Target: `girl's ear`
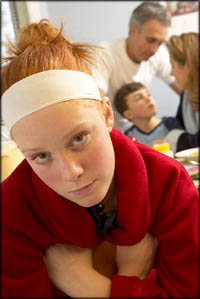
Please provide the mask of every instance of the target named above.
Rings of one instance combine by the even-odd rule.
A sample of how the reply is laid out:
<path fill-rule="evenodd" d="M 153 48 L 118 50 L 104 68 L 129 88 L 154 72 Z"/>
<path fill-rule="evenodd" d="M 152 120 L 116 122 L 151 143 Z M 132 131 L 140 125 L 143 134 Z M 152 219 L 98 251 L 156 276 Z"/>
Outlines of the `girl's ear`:
<path fill-rule="evenodd" d="M 108 128 L 108 132 L 111 132 L 113 128 L 114 124 L 114 117 L 112 108 L 109 98 L 107 96 L 103 96 L 102 99 L 103 110 L 103 114 L 107 128 Z"/>

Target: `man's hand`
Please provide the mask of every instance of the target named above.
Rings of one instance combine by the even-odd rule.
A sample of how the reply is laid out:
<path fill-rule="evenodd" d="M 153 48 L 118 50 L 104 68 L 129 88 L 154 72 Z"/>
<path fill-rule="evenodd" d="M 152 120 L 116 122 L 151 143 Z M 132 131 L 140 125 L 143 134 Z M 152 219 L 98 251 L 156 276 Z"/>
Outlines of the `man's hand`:
<path fill-rule="evenodd" d="M 157 249 L 158 245 L 158 241 L 149 233 L 147 233 L 143 239 L 138 243 L 132 246 L 117 246 L 116 251 L 116 260 L 118 267 L 118 275 L 136 276 L 141 279 L 144 279 L 152 268 L 154 264 Z"/>

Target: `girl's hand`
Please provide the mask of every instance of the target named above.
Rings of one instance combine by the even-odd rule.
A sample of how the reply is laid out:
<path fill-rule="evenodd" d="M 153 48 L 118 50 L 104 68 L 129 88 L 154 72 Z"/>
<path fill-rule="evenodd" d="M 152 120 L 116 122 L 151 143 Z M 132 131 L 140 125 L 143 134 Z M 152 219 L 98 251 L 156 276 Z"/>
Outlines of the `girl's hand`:
<path fill-rule="evenodd" d="M 89 248 L 80 248 L 71 244 L 63 245 L 65 244 L 54 244 L 47 249 L 45 254 L 43 258 L 47 269 L 50 280 L 54 283 L 55 286 L 63 291 L 67 294 L 70 295 L 74 290 L 80 283 L 79 278 L 80 280 L 81 275 L 87 275 L 87 270 L 92 269 L 92 250 Z"/>
<path fill-rule="evenodd" d="M 94 298 L 97 296 L 103 298 L 103 297 L 108 298 L 110 293 L 111 287 L 111 281 L 93 269 L 92 258 L 92 248 L 80 248 L 74 245 L 70 244 L 65 245 L 61 244 L 54 244 L 48 248 L 44 256 L 44 260 L 50 279 L 56 287 L 69 296 L 73 298 L 81 297 L 90 298 Z"/>
<path fill-rule="evenodd" d="M 116 262 L 118 266 L 118 275 L 136 276 L 140 278 L 140 279 L 144 279 L 152 268 L 154 264 L 157 249 L 158 245 L 158 241 L 149 233 L 147 233 L 143 239 L 138 243 L 132 246 L 117 246 L 116 251 Z"/>

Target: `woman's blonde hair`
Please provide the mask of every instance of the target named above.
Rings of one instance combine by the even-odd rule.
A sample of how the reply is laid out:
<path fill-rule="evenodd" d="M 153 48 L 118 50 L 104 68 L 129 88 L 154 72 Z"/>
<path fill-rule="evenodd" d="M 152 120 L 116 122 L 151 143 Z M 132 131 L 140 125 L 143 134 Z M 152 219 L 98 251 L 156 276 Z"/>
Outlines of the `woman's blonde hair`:
<path fill-rule="evenodd" d="M 84 43 L 72 43 L 62 34 L 63 26 L 62 22 L 60 30 L 56 29 L 50 21 L 46 19 L 42 19 L 39 23 L 30 24 L 21 29 L 19 33 L 18 40 L 15 47 L 10 41 L 7 44 L 8 51 L 12 56 L 1 59 L 8 63 L 2 67 L 1 82 L 1 93 L 3 93 L 12 85 L 18 81 L 33 74 L 47 70 L 58 69 L 64 69 L 81 71 L 92 75 L 88 64 L 95 64 L 94 54 L 98 54 L 97 47 Z"/>
<path fill-rule="evenodd" d="M 190 69 L 190 75 L 188 84 L 186 88 L 188 91 L 189 96 L 189 100 L 191 103 L 195 111 L 199 111 L 199 35 L 200 34 L 191 32 L 189 33 L 184 33 L 179 36 L 174 35 L 168 40 L 167 45 L 171 57 L 181 65 L 185 65 L 185 63 L 187 63 Z"/>

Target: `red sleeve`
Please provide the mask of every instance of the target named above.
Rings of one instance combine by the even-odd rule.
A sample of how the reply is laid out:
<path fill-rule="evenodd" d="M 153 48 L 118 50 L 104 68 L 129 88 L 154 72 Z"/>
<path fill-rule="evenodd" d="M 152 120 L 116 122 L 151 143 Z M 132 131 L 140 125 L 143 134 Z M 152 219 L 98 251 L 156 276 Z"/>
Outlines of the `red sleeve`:
<path fill-rule="evenodd" d="M 114 275 L 112 281 L 112 286 L 111 291 L 110 298 L 168 298 L 168 296 L 166 292 L 161 288 L 157 282 L 156 277 L 156 271 L 157 270 L 153 269 L 151 271 L 146 278 L 147 279 L 142 280 L 137 277 L 122 276 L 118 275 Z"/>
<path fill-rule="evenodd" d="M 20 298 L 35 298 L 39 297 L 46 298 L 51 298 L 51 286 L 45 266 L 42 258 L 43 252 L 36 248 L 34 244 L 24 236 L 19 233 L 17 235 L 12 233 L 11 231 L 4 227 L 2 229 L 3 242 L 2 247 L 2 287 L 1 292 L 3 298 L 17 297 L 20 293 Z M 17 272 L 13 273 L 13 269 L 17 269 Z"/>
<path fill-rule="evenodd" d="M 162 200 L 157 201 L 157 204 L 153 203 L 151 208 L 152 220 L 151 226 L 149 230 L 159 240 L 159 244 L 155 267 L 144 280 L 134 277 L 113 275 L 112 284 L 110 297 L 133 298 L 164 298 L 168 297 L 183 298 L 199 298 L 198 287 L 198 225 L 198 213 L 199 209 L 198 198 L 198 193 L 192 181 L 184 169 L 180 167 L 170 173 L 169 179 L 163 187 L 159 195 Z M 159 196 L 154 191 L 151 192 L 152 196 Z M 154 189 L 158 190 L 158 186 Z"/>
<path fill-rule="evenodd" d="M 1 251 L 2 255 L 2 265 L 1 272 L 2 276 L 1 293 L 3 298 L 51 298 L 51 285 L 45 265 L 43 261 L 44 245 L 41 249 L 41 244 L 48 244 L 44 238 L 44 234 L 36 213 L 34 213 L 34 208 L 30 203 L 30 199 L 36 202 L 35 198 L 30 191 L 26 194 L 26 189 L 30 189 L 30 184 L 28 176 L 23 174 L 25 172 L 20 172 L 15 176 L 11 176 L 2 182 L 2 196 L 1 200 L 2 208 L 2 228 L 1 233 L 2 241 L 1 243 L 2 247 Z M 24 162 L 17 169 L 23 166 Z M 27 231 L 31 232 L 30 236 Z"/>

